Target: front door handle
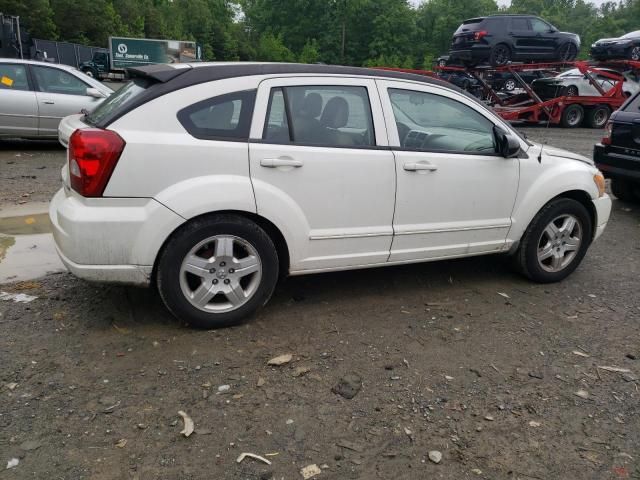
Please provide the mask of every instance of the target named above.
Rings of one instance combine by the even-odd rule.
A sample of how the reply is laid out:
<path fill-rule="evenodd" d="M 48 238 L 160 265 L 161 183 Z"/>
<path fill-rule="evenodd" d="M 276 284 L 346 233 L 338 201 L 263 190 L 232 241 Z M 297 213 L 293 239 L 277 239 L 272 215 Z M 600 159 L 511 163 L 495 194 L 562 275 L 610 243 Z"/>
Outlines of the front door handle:
<path fill-rule="evenodd" d="M 291 159 L 271 158 L 267 158 L 260 161 L 260 165 L 267 168 L 290 167 L 299 168 L 303 166 L 303 162 L 298 160 Z"/>
<path fill-rule="evenodd" d="M 439 168 L 435 165 L 427 162 L 408 162 L 403 165 L 404 170 L 409 171 L 435 171 Z"/>
<path fill-rule="evenodd" d="M 56 103 L 52 100 L 43 100 L 43 103 L 45 104 L 52 105 Z"/>

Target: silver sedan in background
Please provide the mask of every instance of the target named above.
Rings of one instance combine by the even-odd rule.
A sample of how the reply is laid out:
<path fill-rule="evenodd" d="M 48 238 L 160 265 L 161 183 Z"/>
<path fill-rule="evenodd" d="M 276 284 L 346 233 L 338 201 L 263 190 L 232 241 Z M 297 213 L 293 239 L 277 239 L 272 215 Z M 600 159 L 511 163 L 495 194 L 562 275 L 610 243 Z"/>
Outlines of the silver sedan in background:
<path fill-rule="evenodd" d="M 35 61 L 0 58 L 0 137 L 45 138 L 58 138 L 58 125 L 61 119 L 69 115 L 79 113 L 84 109 L 91 111 L 113 92 L 110 88 L 70 66 Z"/>

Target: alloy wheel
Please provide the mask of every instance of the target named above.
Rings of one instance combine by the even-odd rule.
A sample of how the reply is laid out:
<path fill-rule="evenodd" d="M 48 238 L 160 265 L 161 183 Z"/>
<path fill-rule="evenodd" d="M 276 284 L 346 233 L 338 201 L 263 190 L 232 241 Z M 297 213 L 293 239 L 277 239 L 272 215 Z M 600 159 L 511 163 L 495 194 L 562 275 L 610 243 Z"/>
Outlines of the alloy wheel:
<path fill-rule="evenodd" d="M 631 49 L 630 56 L 631 60 L 636 61 L 640 61 L 640 46 L 636 46 Z"/>
<path fill-rule="evenodd" d="M 496 65 L 502 65 L 506 64 L 509 60 L 509 48 L 503 45 L 499 45 L 495 47 L 494 57 Z"/>
<path fill-rule="evenodd" d="M 509 91 L 513 91 L 516 87 L 516 83 L 515 80 L 511 79 L 510 79 L 505 82 L 505 90 Z"/>
<path fill-rule="evenodd" d="M 567 44 L 561 48 L 560 53 L 560 60 L 565 61 L 571 61 L 575 59 L 577 53 L 577 49 L 576 48 L 572 43 Z"/>
<path fill-rule="evenodd" d="M 203 240 L 193 247 L 185 257 L 180 268 L 180 287 L 186 299 L 195 307 L 203 311 L 211 313 L 221 313 L 233 311 L 239 308 L 250 300 L 257 290 L 260 284 L 262 273 L 262 262 L 256 250 L 250 243 L 243 239 L 232 235 L 216 235 Z"/>
<path fill-rule="evenodd" d="M 538 242 L 537 257 L 539 265 L 543 270 L 553 273 L 561 271 L 569 265 L 575 258 L 580 248 L 583 238 L 583 233 L 581 223 L 574 215 L 569 214 L 565 214 L 557 217 L 549 223 L 543 231 Z"/>

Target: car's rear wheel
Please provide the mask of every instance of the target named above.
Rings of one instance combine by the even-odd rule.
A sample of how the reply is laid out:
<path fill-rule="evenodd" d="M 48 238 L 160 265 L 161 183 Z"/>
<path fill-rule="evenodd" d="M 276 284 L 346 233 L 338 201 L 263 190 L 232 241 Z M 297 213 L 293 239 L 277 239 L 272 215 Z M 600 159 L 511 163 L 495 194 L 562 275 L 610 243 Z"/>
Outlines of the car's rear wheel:
<path fill-rule="evenodd" d="M 640 61 L 640 46 L 633 46 L 629 51 L 629 58 L 634 61 Z"/>
<path fill-rule="evenodd" d="M 577 104 L 571 104 L 566 107 L 563 112 L 561 116 L 561 123 L 563 127 L 568 128 L 575 128 L 581 125 L 584 118 L 584 109 L 581 105 Z"/>
<path fill-rule="evenodd" d="M 565 62 L 569 62 L 575 60 L 577 56 L 578 50 L 576 45 L 572 43 L 566 43 L 559 48 L 558 53 L 558 60 Z"/>
<path fill-rule="evenodd" d="M 561 281 L 573 272 L 581 262 L 591 242 L 592 236 L 591 218 L 585 206 L 575 200 L 567 198 L 558 198 L 548 203 L 534 218 L 523 236 L 516 258 L 520 270 L 528 277 L 536 282 L 545 283 Z"/>
<path fill-rule="evenodd" d="M 640 183 L 635 184 L 629 181 L 624 179 L 614 178 L 611 182 L 611 189 L 614 196 L 623 201 L 630 202 L 640 202 Z"/>
<path fill-rule="evenodd" d="M 504 84 L 504 88 L 505 90 L 510 92 L 516 89 L 516 83 L 515 79 L 507 79 Z"/>
<path fill-rule="evenodd" d="M 494 46 L 490 54 L 489 61 L 492 66 L 501 66 L 507 64 L 511 59 L 511 51 L 507 44 L 499 44 Z"/>
<path fill-rule="evenodd" d="M 604 128 L 610 116 L 610 109 L 605 105 L 600 105 L 595 107 L 594 107 L 587 111 L 585 120 L 587 125 L 591 128 L 598 129 Z"/>
<path fill-rule="evenodd" d="M 157 265 L 157 286 L 165 305 L 176 317 L 195 327 L 202 328 L 214 328 L 238 324 L 265 304 L 272 295 L 278 276 L 278 256 L 273 242 L 266 232 L 256 224 L 244 218 L 231 215 L 215 215 L 194 220 L 174 234 L 163 249 Z"/>
<path fill-rule="evenodd" d="M 579 91 L 577 86 L 574 85 L 570 85 L 566 87 L 565 92 L 565 96 L 579 96 Z"/>

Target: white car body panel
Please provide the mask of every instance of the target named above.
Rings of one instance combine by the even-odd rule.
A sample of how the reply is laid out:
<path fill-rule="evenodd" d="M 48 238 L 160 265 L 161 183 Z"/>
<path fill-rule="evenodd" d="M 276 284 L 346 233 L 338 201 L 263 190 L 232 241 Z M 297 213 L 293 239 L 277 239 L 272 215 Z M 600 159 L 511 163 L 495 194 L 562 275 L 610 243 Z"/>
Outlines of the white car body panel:
<path fill-rule="evenodd" d="M 116 120 L 108 128 L 118 133 L 127 144 L 101 198 L 84 198 L 69 189 L 68 172 L 63 168 L 64 188 L 54 196 L 50 210 L 56 243 L 64 262 L 79 276 L 92 280 L 147 284 L 162 245 L 178 227 L 196 216 L 222 211 L 236 211 L 263 217 L 283 234 L 288 252 L 291 275 L 426 261 L 505 251 L 517 243 L 538 210 L 556 196 L 576 189 L 591 198 L 597 215 L 594 235 L 600 235 L 608 220 L 611 202 L 608 196 L 599 196 L 592 176 L 598 171 L 587 158 L 545 146 L 539 163 L 539 147 L 520 139 L 522 155 L 508 159 L 491 155 L 452 155 L 444 153 L 402 151 L 386 91 L 388 86 L 445 95 L 465 104 L 508 131 L 514 129 L 473 100 L 449 88 L 409 81 L 333 75 L 254 75 L 194 85 L 156 98 Z M 377 148 L 346 148 L 273 144 L 261 142 L 270 87 L 290 85 L 363 85 L 369 90 Z M 202 100 L 230 92 L 258 88 L 249 141 L 200 140 L 190 135 L 176 118 L 177 111 Z M 78 114 L 65 118 L 59 127 L 60 141 L 66 145 L 75 128 L 90 128 Z M 404 171 L 404 162 L 426 160 L 438 164 L 438 171 L 426 174 Z M 302 161 L 302 167 L 264 168 L 261 160 L 287 157 Z"/>
<path fill-rule="evenodd" d="M 393 227 L 395 233 L 390 260 L 433 259 L 445 257 L 501 251 L 505 245 L 505 239 L 511 224 L 511 214 L 518 187 L 519 166 L 518 159 L 506 159 L 497 155 L 483 155 L 414 151 L 406 151 L 396 148 L 394 152 L 398 185 Z M 466 105 L 495 124 L 495 117 L 463 95 L 431 86 L 398 81 L 378 80 L 388 125 L 396 125 L 387 89 L 394 88 L 443 95 Z M 405 163 L 424 162 L 438 169 L 433 171 L 405 171 Z M 390 144 L 400 146 L 397 129 L 391 128 Z"/>
<path fill-rule="evenodd" d="M 291 217 L 303 220 L 296 224 L 300 236 L 307 237 L 297 245 L 290 260 L 291 271 L 351 266 L 383 262 L 387 260 L 393 234 L 392 225 L 396 187 L 393 155 L 389 150 L 373 148 L 339 148 L 261 143 L 252 141 L 249 145 L 251 176 L 255 192 L 258 214 L 267 218 L 277 218 L 285 214 L 285 218 L 276 221 L 276 226 L 287 219 L 286 211 L 296 212 Z M 341 78 L 338 85 L 363 87 L 367 88 L 372 110 L 373 124 L 378 146 L 388 146 L 384 118 L 374 80 L 363 78 Z M 260 85 L 256 101 L 260 107 L 266 107 L 271 89 L 289 86 L 331 86 L 337 84 L 334 78 L 299 77 L 264 80 Z M 259 108 L 254 111 L 251 139 L 261 139 L 266 116 L 266 108 Z M 289 159 L 302 162 L 303 166 L 270 168 L 260 165 L 264 159 Z"/>

